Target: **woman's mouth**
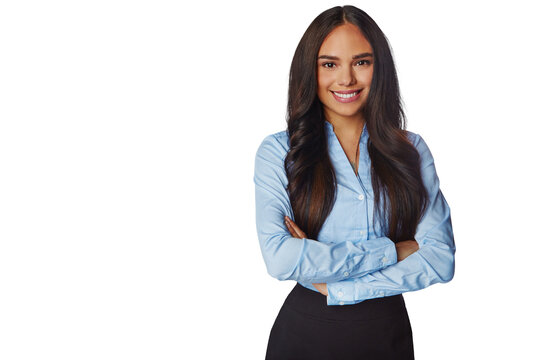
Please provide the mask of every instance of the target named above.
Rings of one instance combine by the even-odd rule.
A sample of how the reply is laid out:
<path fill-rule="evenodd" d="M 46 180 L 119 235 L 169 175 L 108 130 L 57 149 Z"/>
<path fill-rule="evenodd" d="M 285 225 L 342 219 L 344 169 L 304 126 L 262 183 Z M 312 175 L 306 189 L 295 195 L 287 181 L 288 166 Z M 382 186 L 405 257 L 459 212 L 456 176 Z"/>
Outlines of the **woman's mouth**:
<path fill-rule="evenodd" d="M 361 90 L 355 90 L 351 91 L 337 92 L 331 91 L 334 97 L 338 102 L 345 103 L 353 102 L 359 98 L 361 93 Z"/>

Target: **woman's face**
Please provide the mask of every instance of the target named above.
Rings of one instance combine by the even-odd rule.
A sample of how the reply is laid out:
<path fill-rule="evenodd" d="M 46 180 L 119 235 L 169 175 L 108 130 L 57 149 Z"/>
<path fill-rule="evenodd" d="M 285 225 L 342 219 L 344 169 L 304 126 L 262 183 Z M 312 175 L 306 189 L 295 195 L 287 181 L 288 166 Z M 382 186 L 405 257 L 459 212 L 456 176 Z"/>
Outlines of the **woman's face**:
<path fill-rule="evenodd" d="M 331 122 L 334 118 L 363 119 L 361 111 L 369 93 L 373 72 L 373 58 L 371 45 L 360 31 L 357 26 L 348 23 L 336 27 L 324 40 L 319 50 L 317 62 L 318 89 L 317 90 L 318 96 L 323 105 L 324 112 L 327 120 Z"/>

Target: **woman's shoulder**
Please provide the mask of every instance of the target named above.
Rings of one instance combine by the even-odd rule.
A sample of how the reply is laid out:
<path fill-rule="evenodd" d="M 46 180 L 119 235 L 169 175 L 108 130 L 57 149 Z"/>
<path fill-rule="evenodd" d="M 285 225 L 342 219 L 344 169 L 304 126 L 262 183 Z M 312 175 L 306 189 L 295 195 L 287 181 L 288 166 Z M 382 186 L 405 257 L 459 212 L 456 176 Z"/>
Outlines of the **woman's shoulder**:
<path fill-rule="evenodd" d="M 287 132 L 288 131 L 285 130 L 268 135 L 264 137 L 258 148 L 257 152 L 257 156 L 264 155 L 270 155 L 277 156 L 281 159 L 284 159 L 289 149 L 289 137 Z"/>
<path fill-rule="evenodd" d="M 407 130 L 405 130 L 407 136 L 410 141 L 415 147 L 420 157 L 422 164 L 428 164 L 433 162 L 433 157 L 431 152 L 426 142 L 420 134 Z"/>
<path fill-rule="evenodd" d="M 409 140 L 416 148 L 421 153 L 425 151 L 427 147 L 427 145 L 421 135 L 415 132 L 413 132 L 408 130 L 404 130 L 406 135 Z"/>
<path fill-rule="evenodd" d="M 404 130 L 405 133 L 410 142 L 416 147 L 417 147 L 419 142 L 421 138 L 419 134 L 411 131 L 409 130 Z"/>

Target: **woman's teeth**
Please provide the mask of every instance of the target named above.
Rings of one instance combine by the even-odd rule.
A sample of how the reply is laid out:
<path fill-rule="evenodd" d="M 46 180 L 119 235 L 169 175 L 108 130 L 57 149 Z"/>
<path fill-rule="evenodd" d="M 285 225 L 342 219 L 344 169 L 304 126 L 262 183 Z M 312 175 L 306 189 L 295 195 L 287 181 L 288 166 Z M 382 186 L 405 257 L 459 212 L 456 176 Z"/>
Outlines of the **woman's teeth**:
<path fill-rule="evenodd" d="M 343 99 L 350 98 L 356 96 L 359 92 L 360 91 L 356 91 L 356 92 L 348 94 L 342 94 L 335 92 L 333 92 L 335 95 L 341 98 L 345 98 Z"/>

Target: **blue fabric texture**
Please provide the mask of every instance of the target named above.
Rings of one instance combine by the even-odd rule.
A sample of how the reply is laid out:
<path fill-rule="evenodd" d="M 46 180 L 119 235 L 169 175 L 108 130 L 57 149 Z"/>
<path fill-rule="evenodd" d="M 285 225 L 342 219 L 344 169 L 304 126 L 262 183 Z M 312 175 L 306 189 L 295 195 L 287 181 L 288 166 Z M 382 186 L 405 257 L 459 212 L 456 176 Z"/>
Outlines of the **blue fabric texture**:
<path fill-rule="evenodd" d="M 455 246 L 449 207 L 441 191 L 432 155 L 426 143 L 420 135 L 407 131 L 407 135 L 420 154 L 422 179 L 428 194 L 428 207 L 417 228 L 415 238 L 419 245 L 419 250 L 398 263 L 395 244 L 383 234 L 377 221 L 373 217 L 374 197 L 371 182 L 371 162 L 367 150 L 368 132 L 365 124 L 360 139 L 358 176 L 354 171 L 334 132 L 332 124 L 325 120 L 325 127 L 330 158 L 335 170 L 337 185 L 336 200 L 331 212 L 323 224 L 317 239 L 300 239 L 292 237 L 284 222 L 284 215 L 289 216 L 294 222 L 294 217 L 286 188 L 288 183 L 283 162 L 289 149 L 289 140 L 286 130 L 266 136 L 256 152 L 254 174 L 256 209 L 256 224 L 260 248 L 269 274 L 279 280 L 295 280 L 303 286 L 317 292 L 311 283 L 327 283 L 328 290 L 327 305 L 341 305 L 354 304 L 367 299 L 394 295 L 422 289 L 432 284 L 448 282 L 453 278 Z"/>

